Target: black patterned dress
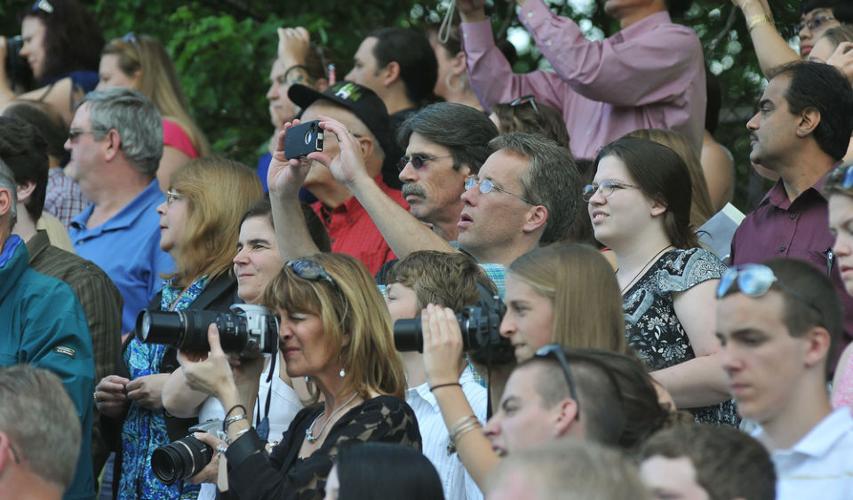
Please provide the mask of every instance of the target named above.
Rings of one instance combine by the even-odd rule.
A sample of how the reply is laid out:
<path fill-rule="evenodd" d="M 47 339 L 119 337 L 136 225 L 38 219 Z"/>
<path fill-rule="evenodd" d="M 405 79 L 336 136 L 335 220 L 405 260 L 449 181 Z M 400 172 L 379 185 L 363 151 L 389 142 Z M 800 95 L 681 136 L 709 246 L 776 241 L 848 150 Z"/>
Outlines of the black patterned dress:
<path fill-rule="evenodd" d="M 393 396 L 379 396 L 368 400 L 344 413 L 329 431 L 321 447 L 305 458 L 300 458 L 298 454 L 305 438 L 305 432 L 323 410 L 323 405 L 319 404 L 305 408 L 298 413 L 278 444 L 274 447 L 269 455 L 260 451 L 246 457 L 238 457 L 232 450 L 239 441 L 254 438 L 254 430 L 235 440 L 226 453 L 228 459 L 230 491 L 218 497 L 223 499 L 260 500 L 320 500 L 324 497 L 326 479 L 341 448 L 362 442 L 386 442 L 421 449 L 421 439 L 415 414 L 406 402 Z"/>
<path fill-rule="evenodd" d="M 701 248 L 686 249 L 674 249 L 662 255 L 652 266 L 623 296 L 623 305 L 625 314 L 627 342 L 652 371 L 663 369 L 696 358 L 688 337 L 674 310 L 674 294 L 686 291 L 696 285 L 709 280 L 720 278 L 726 267 L 714 254 Z M 738 421 L 734 402 L 730 400 L 718 405 L 690 409 L 697 422 L 719 424 L 737 425 Z M 711 309 L 715 304 L 707 304 Z"/>

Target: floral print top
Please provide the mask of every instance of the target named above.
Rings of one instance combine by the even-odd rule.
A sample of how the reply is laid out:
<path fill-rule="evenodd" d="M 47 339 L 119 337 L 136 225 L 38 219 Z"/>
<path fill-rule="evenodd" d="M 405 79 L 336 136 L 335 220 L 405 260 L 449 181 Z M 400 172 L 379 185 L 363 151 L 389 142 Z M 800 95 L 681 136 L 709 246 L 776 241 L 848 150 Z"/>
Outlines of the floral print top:
<path fill-rule="evenodd" d="M 720 278 L 726 267 L 713 253 L 701 248 L 674 249 L 663 254 L 633 286 L 623 294 L 627 342 L 652 372 L 687 361 L 696 357 L 687 335 L 674 309 L 674 296 L 706 281 Z M 713 406 L 690 409 L 697 422 L 717 424 L 737 425 L 739 421 L 734 402 L 730 400 Z"/>

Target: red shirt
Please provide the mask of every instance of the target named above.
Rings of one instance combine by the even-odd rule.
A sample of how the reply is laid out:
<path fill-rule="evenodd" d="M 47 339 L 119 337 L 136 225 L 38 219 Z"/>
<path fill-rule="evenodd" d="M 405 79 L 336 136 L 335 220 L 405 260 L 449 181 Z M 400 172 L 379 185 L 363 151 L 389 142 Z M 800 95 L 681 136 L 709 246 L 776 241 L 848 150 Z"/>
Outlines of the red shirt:
<path fill-rule="evenodd" d="M 360 202 L 353 196 L 336 208 L 330 209 L 318 201 L 311 205 L 324 224 L 331 240 L 331 248 L 333 252 L 348 254 L 356 258 L 366 265 L 371 275 L 375 276 L 385 263 L 396 258 L 380 232 Z M 377 184 L 384 193 L 408 211 L 408 205 L 403 199 L 400 191 L 392 188 L 383 183 L 380 176 L 375 179 Z"/>

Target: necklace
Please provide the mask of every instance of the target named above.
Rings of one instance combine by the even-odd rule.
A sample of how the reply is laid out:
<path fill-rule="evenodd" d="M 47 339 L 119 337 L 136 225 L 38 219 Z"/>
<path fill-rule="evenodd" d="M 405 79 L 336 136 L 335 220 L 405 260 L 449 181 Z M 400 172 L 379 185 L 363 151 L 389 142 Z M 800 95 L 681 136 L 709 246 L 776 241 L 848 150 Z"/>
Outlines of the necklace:
<path fill-rule="evenodd" d="M 344 409 L 359 395 L 355 392 L 350 398 L 337 409 L 331 413 L 328 419 L 326 419 L 316 434 L 314 434 L 314 428 L 319 418 L 325 414 L 325 410 L 318 415 L 312 422 L 308 429 L 305 432 L 305 438 L 308 442 L 313 444 L 315 442 L 321 437 L 328 423 L 335 418 L 336 415 Z"/>
<path fill-rule="evenodd" d="M 668 249 L 672 247 L 672 245 L 668 244 L 648 260 L 645 264 L 632 278 L 620 291 L 620 294 L 624 294 L 626 290 L 630 288 L 634 283 L 651 264 L 656 261 L 657 258 Z M 616 268 L 615 273 L 618 273 L 620 268 Z"/>

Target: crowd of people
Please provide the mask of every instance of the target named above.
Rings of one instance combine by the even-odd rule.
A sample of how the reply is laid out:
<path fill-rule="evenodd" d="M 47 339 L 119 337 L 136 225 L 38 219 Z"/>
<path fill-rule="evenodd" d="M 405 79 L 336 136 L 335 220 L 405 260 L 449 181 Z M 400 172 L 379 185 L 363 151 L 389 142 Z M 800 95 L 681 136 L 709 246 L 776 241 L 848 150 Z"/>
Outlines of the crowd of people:
<path fill-rule="evenodd" d="M 754 170 L 775 184 L 746 216 L 732 205 L 734 158 L 713 136 L 723 96 L 704 64 L 703 47 L 694 31 L 671 21 L 691 4 L 681 0 L 602 1 L 603 9 L 621 28 L 603 41 L 589 41 L 575 21 L 552 14 L 543 0 L 516 0 L 520 20 L 553 70 L 513 74 L 513 51 L 495 40 L 484 0 L 457 0 L 440 29 L 377 27 L 359 44 L 344 80 L 330 74 L 322 50 L 304 27 L 279 28 L 267 99 L 274 132 L 255 169 L 214 154 L 191 111 L 168 53 L 157 38 L 131 33 L 105 43 L 92 15 L 76 0 L 38 0 L 22 16 L 20 53 L 33 73 L 31 82 L 0 72 L 0 498 L 131 499 L 635 499 L 853 499 L 853 157 L 853 10 L 846 0 L 803 0 L 797 54 L 777 29 L 767 0 L 731 0 L 743 16 L 767 83 L 746 126 Z M 7 40 L 0 37 L 0 62 L 7 58 Z"/>

